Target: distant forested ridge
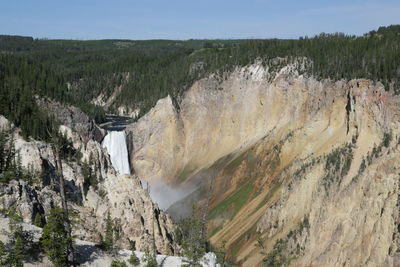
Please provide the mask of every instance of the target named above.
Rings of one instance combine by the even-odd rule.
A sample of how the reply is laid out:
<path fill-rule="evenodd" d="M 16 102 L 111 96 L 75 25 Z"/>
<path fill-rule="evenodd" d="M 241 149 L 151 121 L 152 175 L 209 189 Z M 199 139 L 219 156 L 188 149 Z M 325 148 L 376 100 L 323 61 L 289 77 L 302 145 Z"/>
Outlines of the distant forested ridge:
<path fill-rule="evenodd" d="M 52 98 L 60 102 L 77 106 L 99 122 L 104 118 L 104 108 L 90 104 L 100 94 L 110 96 L 118 86 L 121 91 L 107 111 L 112 112 L 121 105 L 140 109 L 142 114 L 148 111 L 158 99 L 170 95 L 175 102 L 179 102 L 180 96 L 196 80 L 215 72 L 229 71 L 238 66 L 243 66 L 251 63 L 260 58 L 264 64 L 273 65 L 276 58 L 286 58 L 287 62 L 306 57 L 310 63 L 306 65 L 306 73 L 320 79 L 329 78 L 333 80 L 360 78 L 365 78 L 382 82 L 387 90 L 391 89 L 396 93 L 400 93 L 400 24 L 387 27 L 381 27 L 362 36 L 348 36 L 340 33 L 330 34 L 323 33 L 312 38 L 304 37 L 294 40 L 269 39 L 265 40 L 189 40 L 185 41 L 163 40 L 136 41 L 128 40 L 102 40 L 88 41 L 36 39 L 29 37 L 0 35 L 0 112 L 22 129 L 26 136 L 32 136 L 39 139 L 49 138 L 49 128 L 53 128 L 56 123 L 50 114 L 46 114 L 35 102 L 35 96 Z"/>

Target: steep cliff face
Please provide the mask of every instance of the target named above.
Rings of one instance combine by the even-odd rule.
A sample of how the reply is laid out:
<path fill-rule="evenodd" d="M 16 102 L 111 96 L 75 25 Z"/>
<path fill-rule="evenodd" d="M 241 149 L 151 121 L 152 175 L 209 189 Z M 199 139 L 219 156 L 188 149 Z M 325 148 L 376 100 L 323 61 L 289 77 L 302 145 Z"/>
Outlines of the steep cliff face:
<path fill-rule="evenodd" d="M 116 240 L 116 244 L 126 248 L 133 247 L 140 251 L 153 248 L 154 243 L 158 252 L 169 255 L 177 253 L 175 239 L 175 226 L 168 215 L 160 209 L 152 201 L 147 191 L 143 189 L 140 180 L 134 175 L 126 175 L 117 173 L 112 166 L 108 153 L 99 143 L 91 139 L 86 142 L 82 136 L 70 128 L 64 125 L 60 127 L 60 131 L 66 135 L 73 145 L 82 155 L 79 160 L 63 160 L 63 174 L 66 181 L 66 191 L 70 209 L 78 214 L 79 218 L 76 225 L 73 229 L 73 235 L 82 240 L 100 242 L 105 233 L 107 216 L 110 214 L 114 227 L 118 231 L 120 238 Z M 61 201 L 59 194 L 59 182 L 55 174 L 55 165 L 51 145 L 33 140 L 26 141 L 19 134 L 19 130 L 14 127 L 11 131 L 15 142 L 15 149 L 19 153 L 22 166 L 37 174 L 35 180 L 29 181 L 22 181 L 17 177 L 9 183 L 0 185 L 0 209 L 5 210 L 12 210 L 21 215 L 25 223 L 33 223 L 38 214 L 46 214 L 55 206 L 61 206 Z M 83 175 L 83 162 L 90 162 L 93 177 L 89 179 Z M 4 117 L 0 117 L 1 129 L 7 129 L 8 122 Z"/>
<path fill-rule="evenodd" d="M 152 110 L 136 123 L 128 127 L 131 165 L 139 177 L 154 183 L 158 181 L 197 190 L 192 195 L 199 205 L 208 205 L 208 226 L 211 242 L 216 245 L 225 241 L 231 259 L 246 266 L 259 265 L 264 260 L 271 264 L 291 264 L 295 266 L 336 266 L 340 265 L 393 266 L 399 263 L 398 203 L 399 199 L 399 137 L 399 98 L 384 91 L 382 85 L 365 80 L 340 81 L 334 82 L 327 80 L 320 81 L 299 74 L 300 65 L 289 65 L 274 74 L 258 63 L 221 76 L 214 75 L 195 83 L 183 98 L 179 107 L 175 107 L 169 98 L 160 100 Z"/>
<path fill-rule="evenodd" d="M 84 139 L 86 142 L 91 139 L 101 142 L 105 135 L 105 131 L 97 126 L 82 110 L 74 106 L 63 104 L 60 103 L 51 99 L 36 97 L 36 101 L 39 106 L 44 109 L 55 117 L 61 124 L 66 126 L 70 128 L 74 131 L 78 133 L 80 137 Z"/>

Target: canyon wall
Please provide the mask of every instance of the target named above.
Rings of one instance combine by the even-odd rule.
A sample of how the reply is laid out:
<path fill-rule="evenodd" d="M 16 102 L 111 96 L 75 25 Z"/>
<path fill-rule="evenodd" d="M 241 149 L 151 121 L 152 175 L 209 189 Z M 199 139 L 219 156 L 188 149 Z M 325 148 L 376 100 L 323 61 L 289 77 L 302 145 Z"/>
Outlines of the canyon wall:
<path fill-rule="evenodd" d="M 70 212 L 77 214 L 76 223 L 73 228 L 73 234 L 77 239 L 99 243 L 104 239 L 106 230 L 106 220 L 109 215 L 114 228 L 118 233 L 119 238 L 115 240 L 115 245 L 125 248 L 133 248 L 140 251 L 154 248 L 160 253 L 168 255 L 178 253 L 175 234 L 176 228 L 169 216 L 154 203 L 138 178 L 134 175 L 120 174 L 113 169 L 108 153 L 98 142 L 91 139 L 85 141 L 87 137 L 62 124 L 59 129 L 71 143 L 81 156 L 74 159 L 62 159 L 63 174 L 66 185 L 66 191 Z M 8 183 L 0 183 L 0 208 L 4 211 L 12 211 L 21 216 L 25 223 L 33 224 L 37 215 L 45 216 L 55 206 L 61 206 L 61 200 L 59 192 L 59 179 L 56 175 L 54 155 L 50 144 L 32 139 L 26 141 L 21 137 L 19 129 L 12 126 L 4 117 L 0 115 L 0 129 L 10 132 L 15 143 L 15 148 L 19 156 L 21 165 L 32 173 L 34 179 L 30 181 L 21 180 L 21 177 L 16 177 Z M 90 178 L 84 175 L 83 167 L 86 162 L 91 169 Z"/>
<path fill-rule="evenodd" d="M 214 75 L 196 82 L 186 93 L 178 106 L 174 106 L 170 98 L 161 99 L 154 108 L 137 122 L 127 128 L 130 162 L 138 177 L 155 184 L 160 181 L 174 187 L 203 192 L 195 203 L 208 206 L 208 229 L 212 244 L 218 246 L 224 243 L 232 260 L 245 266 L 256 266 L 265 261 L 274 265 L 317 266 L 361 265 L 372 266 L 396 266 L 399 262 L 399 203 L 399 165 L 396 159 L 399 155 L 399 98 L 385 91 L 381 84 L 365 80 L 339 81 L 319 80 L 301 75 L 302 67 L 300 63 L 287 66 L 274 73 L 259 62 L 223 75 Z"/>

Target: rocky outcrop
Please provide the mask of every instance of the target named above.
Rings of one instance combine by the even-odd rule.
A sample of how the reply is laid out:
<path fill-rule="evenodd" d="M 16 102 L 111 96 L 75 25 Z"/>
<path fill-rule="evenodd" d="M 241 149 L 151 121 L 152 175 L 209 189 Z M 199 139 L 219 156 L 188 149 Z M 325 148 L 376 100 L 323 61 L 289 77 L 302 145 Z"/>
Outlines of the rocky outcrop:
<path fill-rule="evenodd" d="M 75 239 L 73 243 L 76 263 L 80 266 L 111 266 L 113 259 L 127 263 L 132 254 L 132 249 L 122 249 L 110 253 L 101 249 L 96 243 Z M 29 267 L 33 266 L 48 267 L 53 267 L 54 265 L 43 252 L 43 251 L 31 249 L 24 262 L 24 266 Z M 30 237 L 28 246 L 36 248 L 42 235 L 42 228 L 34 226 L 33 224 L 23 223 L 18 223 L 22 228 L 26 236 Z M 165 255 L 160 254 L 155 256 L 159 266 L 171 267 L 181 266 L 184 262 L 184 257 Z M 4 244 L 9 244 L 12 233 L 9 226 L 10 224 L 10 220 L 0 215 L 0 239 Z M 216 255 L 210 252 L 205 254 L 200 266 L 207 267 L 214 267 L 218 266 L 216 262 Z M 145 252 L 136 250 L 135 254 L 141 262 L 139 266 L 145 266 L 146 264 Z"/>
<path fill-rule="evenodd" d="M 91 139 L 101 142 L 105 135 L 105 131 L 97 126 L 84 112 L 75 106 L 67 105 L 62 104 L 53 100 L 37 97 L 36 100 L 37 104 L 42 108 L 47 110 L 51 114 L 53 114 L 58 121 L 63 125 L 67 126 L 77 132 L 82 139 L 86 142 Z"/>
<path fill-rule="evenodd" d="M 44 210 L 42 204 L 40 203 L 38 194 L 36 190 L 30 186 L 24 181 L 20 181 L 12 180 L 9 184 L 0 187 L 0 193 L 1 199 L 0 208 L 3 210 L 15 209 L 18 213 L 23 218 L 26 223 L 33 223 L 34 219 L 37 214 L 43 214 Z"/>
<path fill-rule="evenodd" d="M 126 128 L 130 139 L 130 158 L 132 167 L 140 178 L 180 185 L 194 184 L 202 188 L 195 192 L 208 192 L 194 200 L 197 204 L 209 206 L 208 223 L 211 242 L 216 245 L 225 241 L 230 257 L 244 266 L 259 266 L 265 256 L 273 262 L 276 255 L 295 266 L 337 266 L 342 265 L 395 266 L 399 263 L 398 234 L 398 202 L 399 166 L 395 159 L 399 156 L 398 142 L 400 99 L 385 91 L 381 84 L 365 80 L 339 81 L 319 80 L 299 74 L 300 64 L 288 65 L 273 75 L 262 63 L 237 69 L 225 76 L 214 75 L 196 82 L 184 96 L 177 110 L 169 98 L 161 99 L 154 108 L 136 123 Z"/>
<path fill-rule="evenodd" d="M 139 250 L 152 249 L 154 244 L 158 252 L 171 255 L 178 252 L 175 240 L 175 226 L 168 215 L 160 209 L 152 201 L 147 191 L 143 189 L 140 180 L 134 175 L 122 175 L 117 173 L 112 166 L 109 156 L 99 143 L 93 140 L 83 141 L 81 135 L 64 125 L 59 128 L 72 143 L 75 149 L 79 152 L 76 157 L 63 159 L 63 175 L 66 181 L 66 191 L 70 209 L 79 215 L 79 219 L 73 230 L 73 234 L 82 240 L 100 242 L 105 233 L 106 219 L 109 213 L 115 229 L 118 231 L 120 239 L 116 240 L 117 245 L 127 248 L 134 247 Z M 26 141 L 19 134 L 19 129 L 11 129 L 15 144 L 16 150 L 20 156 L 21 165 L 35 175 L 33 180 L 25 181 L 18 177 L 7 184 L 0 184 L 0 208 L 7 213 L 13 212 L 21 216 L 26 223 L 34 223 L 37 214 L 44 215 L 53 207 L 60 206 L 59 187 L 59 180 L 55 173 L 55 165 L 52 150 L 49 144 L 33 140 Z M 90 179 L 83 174 L 84 162 L 90 165 L 92 177 Z"/>

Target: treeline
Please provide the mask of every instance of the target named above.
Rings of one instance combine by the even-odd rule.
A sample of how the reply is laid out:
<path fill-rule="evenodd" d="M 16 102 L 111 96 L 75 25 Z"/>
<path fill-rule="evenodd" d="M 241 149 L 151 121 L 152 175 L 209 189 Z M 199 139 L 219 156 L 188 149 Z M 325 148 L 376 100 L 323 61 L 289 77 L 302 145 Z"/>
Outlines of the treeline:
<path fill-rule="evenodd" d="M 313 64 L 308 64 L 306 71 L 309 74 L 321 79 L 329 78 L 335 80 L 343 79 L 364 78 L 380 81 L 386 86 L 387 91 L 390 87 L 399 94 L 400 64 L 400 25 L 385 27 L 381 27 L 377 32 L 373 31 L 360 37 L 352 36 L 348 36 L 341 33 L 330 34 L 322 33 L 312 38 L 304 37 L 294 40 L 281 40 L 277 39 L 267 40 L 250 40 L 245 43 L 235 47 L 227 49 L 215 49 L 206 53 L 198 54 L 200 59 L 214 66 L 209 68 L 212 72 L 216 69 L 231 70 L 233 67 L 246 65 L 252 63 L 257 58 L 262 59 L 264 64 L 273 65 L 276 58 L 286 58 L 294 60 L 298 58 L 306 57 Z"/>
<path fill-rule="evenodd" d="M 21 128 L 23 136 L 27 138 L 31 136 L 36 139 L 48 141 L 52 135 L 57 134 L 57 130 L 58 124 L 54 117 L 38 106 L 36 102 L 36 97 L 49 97 L 62 103 L 71 104 L 78 106 L 90 116 L 101 122 L 104 118 L 104 110 L 91 104 L 84 99 L 69 93 L 65 78 L 49 65 L 36 58 L 29 55 L 17 54 L 6 54 L 0 54 L 0 113 L 13 122 L 16 126 Z"/>
<path fill-rule="evenodd" d="M 323 33 L 312 38 L 304 37 L 294 40 L 269 39 L 265 40 L 192 40 L 184 41 L 162 40 L 137 41 L 125 40 L 76 41 L 72 40 L 39 40 L 28 37 L 8 36 L 0 36 L 0 113 L 8 117 L 28 135 L 46 139 L 46 129 L 53 123 L 51 117 L 35 105 L 34 95 L 47 96 L 63 103 L 75 104 L 100 122 L 104 117 L 104 109 L 89 103 L 101 94 L 108 98 L 117 88 L 121 91 L 107 112 L 112 112 L 121 105 L 141 109 L 141 114 L 146 113 L 158 99 L 171 95 L 175 103 L 179 103 L 180 96 L 192 85 L 193 81 L 215 72 L 231 71 L 234 67 L 250 64 L 259 59 L 270 66 L 279 68 L 279 58 L 285 58 L 285 63 L 307 57 L 305 72 L 318 78 L 342 79 L 365 78 L 383 82 L 386 89 L 391 89 L 399 94 L 400 60 L 400 25 L 387 26 L 360 36 L 348 36 L 340 33 L 330 34 Z"/>

